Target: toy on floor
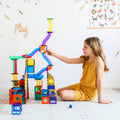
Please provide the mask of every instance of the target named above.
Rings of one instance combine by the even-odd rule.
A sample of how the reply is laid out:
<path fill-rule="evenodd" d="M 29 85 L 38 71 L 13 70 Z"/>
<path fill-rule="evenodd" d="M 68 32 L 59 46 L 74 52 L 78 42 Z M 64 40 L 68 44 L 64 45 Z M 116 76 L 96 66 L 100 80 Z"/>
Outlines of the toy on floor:
<path fill-rule="evenodd" d="M 72 108 L 72 105 L 70 103 L 69 108 Z"/>
<path fill-rule="evenodd" d="M 20 103 L 13 103 L 12 106 L 12 115 L 21 115 L 22 108 L 22 104 Z"/>
<path fill-rule="evenodd" d="M 49 39 L 50 39 L 52 32 L 53 26 L 52 22 L 53 18 L 49 18 L 47 19 L 48 21 L 50 26 L 47 33 L 48 33 L 45 39 L 43 41 L 41 46 L 33 50 L 30 54 L 26 54 L 21 56 L 12 56 L 8 57 L 13 61 L 13 71 L 12 76 L 13 74 L 13 81 L 12 79 L 13 85 L 13 86 L 9 91 L 9 101 L 12 106 L 12 114 L 15 115 L 21 114 L 22 109 L 22 104 L 26 104 L 27 99 L 29 99 L 29 86 L 28 79 L 35 79 L 36 81 L 36 85 L 34 88 L 35 96 L 35 100 L 42 100 L 42 104 L 57 104 L 57 99 L 56 95 L 55 82 L 53 77 L 49 72 L 52 68 L 52 63 L 49 58 L 48 58 L 46 54 L 47 50 L 47 46 L 46 44 Z M 48 64 L 47 66 L 43 68 L 38 72 L 36 74 L 35 69 L 35 60 L 31 58 L 38 52 L 40 52 L 41 53 L 43 58 L 45 59 Z M 20 58 L 25 58 L 25 72 L 20 80 L 18 78 L 17 67 L 17 63 Z M 47 89 L 42 89 L 43 87 L 43 79 L 44 75 L 43 74 L 45 71 L 47 74 Z M 18 107 L 18 111 L 17 109 Z"/>

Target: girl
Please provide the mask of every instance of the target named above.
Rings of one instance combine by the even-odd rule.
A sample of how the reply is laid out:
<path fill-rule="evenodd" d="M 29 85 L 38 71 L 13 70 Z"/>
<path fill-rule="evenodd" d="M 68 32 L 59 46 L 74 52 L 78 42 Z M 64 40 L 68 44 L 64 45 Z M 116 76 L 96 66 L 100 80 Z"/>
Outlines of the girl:
<path fill-rule="evenodd" d="M 84 41 L 84 45 L 83 50 L 84 55 L 79 57 L 80 58 L 73 58 L 71 59 L 58 54 L 54 52 L 49 49 L 48 48 L 47 54 L 53 56 L 66 63 L 71 64 L 83 64 L 83 74 L 81 79 L 79 83 L 65 87 L 61 88 L 57 90 L 57 94 L 64 100 L 68 100 L 83 101 L 88 101 L 92 100 L 96 97 L 97 91 L 98 93 L 98 103 L 102 103 L 107 104 L 111 103 L 113 101 L 107 100 L 103 100 L 102 97 L 103 88 L 102 85 L 102 79 L 103 73 L 109 70 L 106 63 L 105 57 L 102 46 L 100 39 L 96 37 L 90 37 L 92 38 L 88 38 Z"/>

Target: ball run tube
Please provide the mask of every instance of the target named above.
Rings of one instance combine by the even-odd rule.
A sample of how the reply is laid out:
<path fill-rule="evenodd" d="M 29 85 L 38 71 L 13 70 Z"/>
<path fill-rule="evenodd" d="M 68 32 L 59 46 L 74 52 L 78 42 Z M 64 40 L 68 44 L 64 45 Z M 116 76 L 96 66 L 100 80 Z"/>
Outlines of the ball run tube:
<path fill-rule="evenodd" d="M 39 77 L 40 77 L 43 72 L 47 71 L 47 67 L 46 67 L 42 69 L 37 73 L 35 75 L 35 78 Z M 42 54 L 43 58 L 46 60 L 49 65 L 52 65 L 52 63 L 47 56 L 43 53 Z M 34 50 L 29 54 L 26 56 L 31 56 L 31 57 L 40 50 L 38 49 L 40 48 L 37 48 Z M 26 73 L 22 76 L 24 78 Z M 34 77 L 28 77 L 30 78 L 34 78 Z M 26 71 L 26 70 L 25 69 L 25 71 Z"/>
<path fill-rule="evenodd" d="M 53 18 L 49 18 L 47 19 L 49 23 L 49 27 L 48 32 L 51 32 L 53 28 L 53 26 L 52 22 Z"/>
<path fill-rule="evenodd" d="M 40 48 L 35 48 L 37 49 L 34 49 L 31 53 L 26 56 L 31 57 L 34 55 L 39 51 L 40 51 Z M 25 72 L 22 76 L 23 80 L 25 77 L 26 71 L 26 67 L 25 70 Z"/>
<path fill-rule="evenodd" d="M 40 51 L 40 48 L 35 48 L 37 49 L 34 49 L 31 53 L 26 56 L 30 57 L 31 55 L 31 57 L 39 51 Z"/>
<path fill-rule="evenodd" d="M 46 67 L 42 69 L 37 73 L 35 75 L 35 79 L 40 76 L 41 76 L 42 73 L 46 71 L 47 71 L 47 67 Z M 49 65 L 52 65 L 52 63 L 47 56 L 43 53 L 42 54 L 43 58 L 47 61 Z"/>
<path fill-rule="evenodd" d="M 45 76 L 41 74 L 40 75 L 32 74 L 28 74 L 28 78 L 32 78 L 38 80 L 39 78 L 39 80 L 43 78 Z"/>
<path fill-rule="evenodd" d="M 47 71 L 47 67 L 46 67 L 42 69 L 37 73 L 36 72 L 35 76 L 39 76 L 40 75 L 44 72 Z M 47 56 L 43 53 L 42 54 L 43 58 L 47 61 L 49 65 L 52 65 L 52 63 Z"/>
<path fill-rule="evenodd" d="M 52 63 L 48 57 L 43 53 L 42 52 L 42 57 L 47 61 L 49 65 L 52 65 Z"/>
<path fill-rule="evenodd" d="M 37 73 L 35 74 L 28 74 L 28 78 L 41 79 L 45 76 L 42 75 L 43 72 L 47 71 L 47 67 L 46 67 L 42 69 Z"/>
<path fill-rule="evenodd" d="M 51 33 L 53 32 L 48 32 L 48 34 L 44 40 L 43 39 L 42 45 L 45 45 L 48 40 L 51 36 Z"/>
<path fill-rule="evenodd" d="M 40 75 L 44 72 L 47 71 L 47 67 L 46 67 L 42 69 L 37 73 L 36 72 L 35 76 L 39 76 Z"/>

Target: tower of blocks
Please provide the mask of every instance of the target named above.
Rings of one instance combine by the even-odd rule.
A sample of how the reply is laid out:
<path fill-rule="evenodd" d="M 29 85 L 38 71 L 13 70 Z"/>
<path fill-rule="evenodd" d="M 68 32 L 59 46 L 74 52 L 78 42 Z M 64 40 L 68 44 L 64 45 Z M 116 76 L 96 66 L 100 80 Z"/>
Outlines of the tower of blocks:
<path fill-rule="evenodd" d="M 25 54 L 21 56 L 9 56 L 9 57 L 13 62 L 13 74 L 12 72 L 13 78 L 12 83 L 12 87 L 9 91 L 9 102 L 12 106 L 12 115 L 20 115 L 22 110 L 22 104 L 26 104 L 27 100 L 28 98 L 29 100 L 29 79 L 33 79 L 36 80 L 36 86 L 34 87 L 35 99 L 36 100 L 41 100 L 42 102 L 42 104 L 57 104 L 57 101 L 55 85 L 55 81 L 53 77 L 49 72 L 52 69 L 53 65 L 49 58 L 48 58 L 46 54 L 47 50 L 47 46 L 46 43 L 49 39 L 51 37 L 53 26 L 52 22 L 53 18 L 47 18 L 47 19 L 49 23 L 49 28 L 47 32 L 47 36 L 45 38 L 42 42 L 42 45 L 41 45 L 37 48 L 33 50 L 30 54 Z M 49 64 L 48 65 L 40 70 L 39 72 L 35 72 L 35 60 L 31 58 L 38 52 L 40 52 L 45 61 Z M 17 63 L 19 59 L 25 59 L 25 71 L 22 76 L 21 79 L 18 79 L 17 67 Z M 43 80 L 44 76 L 43 73 L 46 72 L 47 76 L 47 88 L 45 89 L 43 89 Z"/>

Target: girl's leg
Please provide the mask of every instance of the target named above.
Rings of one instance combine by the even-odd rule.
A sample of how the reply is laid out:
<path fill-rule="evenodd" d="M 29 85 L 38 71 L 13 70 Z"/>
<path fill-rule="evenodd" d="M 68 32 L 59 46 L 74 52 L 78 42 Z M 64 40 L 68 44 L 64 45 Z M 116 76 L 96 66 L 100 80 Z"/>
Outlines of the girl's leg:
<path fill-rule="evenodd" d="M 73 90 L 63 90 L 61 91 L 59 96 L 64 100 L 73 100 L 71 101 L 75 100 L 75 91 Z"/>
<path fill-rule="evenodd" d="M 61 88 L 57 90 L 57 94 L 60 96 L 61 91 L 66 90 L 70 90 L 70 87 L 68 86 Z"/>
<path fill-rule="evenodd" d="M 61 88 L 57 90 L 57 94 L 64 100 L 75 100 L 75 92 L 76 88 L 79 89 L 80 87 L 80 83 L 76 83 L 78 84 L 71 85 L 71 87 L 69 86 Z"/>
<path fill-rule="evenodd" d="M 72 90 L 71 90 L 69 86 L 68 86 L 61 88 L 57 90 L 57 93 L 60 97 L 61 98 L 64 100 L 75 100 L 75 92 Z"/>

